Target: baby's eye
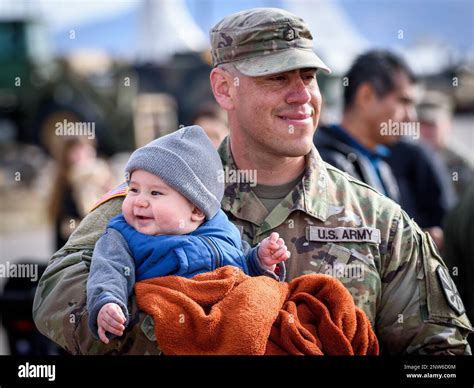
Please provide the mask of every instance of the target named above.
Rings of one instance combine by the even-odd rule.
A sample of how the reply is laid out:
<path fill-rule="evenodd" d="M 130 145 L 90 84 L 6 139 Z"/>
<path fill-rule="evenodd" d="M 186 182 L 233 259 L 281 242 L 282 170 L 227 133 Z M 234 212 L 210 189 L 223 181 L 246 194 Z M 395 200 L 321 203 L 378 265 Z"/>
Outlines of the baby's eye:
<path fill-rule="evenodd" d="M 154 196 L 162 195 L 162 193 L 158 191 L 151 191 L 151 195 Z"/>
<path fill-rule="evenodd" d="M 134 193 L 138 193 L 138 189 L 134 188 L 129 188 L 129 191 Z"/>

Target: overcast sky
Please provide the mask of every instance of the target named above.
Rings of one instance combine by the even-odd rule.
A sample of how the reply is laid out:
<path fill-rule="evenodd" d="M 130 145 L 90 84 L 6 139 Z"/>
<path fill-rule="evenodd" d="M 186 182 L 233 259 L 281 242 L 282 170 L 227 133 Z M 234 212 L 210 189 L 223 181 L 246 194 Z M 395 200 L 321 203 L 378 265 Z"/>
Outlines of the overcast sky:
<path fill-rule="evenodd" d="M 449 46 L 460 52 L 474 52 L 474 0 L 335 0 L 340 9 L 345 13 L 353 28 L 373 46 L 393 48 L 412 45 L 418 41 L 429 39 Z M 107 49 L 116 53 L 128 52 L 130 47 L 136 43 L 137 30 L 140 23 L 138 10 L 143 0 L 0 0 L 0 16 L 13 12 L 25 12 L 38 13 L 39 9 L 55 33 L 55 46 L 60 52 L 68 48 L 75 49 L 66 35 L 67 30 L 74 28 L 80 30 L 83 40 L 77 39 L 74 44 L 90 45 L 94 42 L 98 45 L 105 44 Z M 311 18 L 320 8 L 316 0 L 179 0 L 184 2 L 193 18 L 206 35 L 209 29 L 226 14 L 248 8 L 264 6 L 286 7 L 292 1 L 305 6 L 298 8 L 308 10 L 304 17 Z M 404 34 L 404 40 L 399 40 L 397 35 L 401 29 Z M 312 26 L 316 33 L 321 35 L 320 26 Z M 156 0 L 174 2 L 175 0 Z"/>

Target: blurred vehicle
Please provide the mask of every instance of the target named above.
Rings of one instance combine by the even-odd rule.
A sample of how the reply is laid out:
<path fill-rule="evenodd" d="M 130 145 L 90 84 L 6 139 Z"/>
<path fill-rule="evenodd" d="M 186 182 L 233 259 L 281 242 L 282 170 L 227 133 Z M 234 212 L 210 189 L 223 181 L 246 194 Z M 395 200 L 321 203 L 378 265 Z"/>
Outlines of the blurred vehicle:
<path fill-rule="evenodd" d="M 458 111 L 474 111 L 474 68 L 467 66 L 461 66 L 454 72 L 454 76 L 452 77 L 453 89 L 454 90 L 453 95 L 455 106 Z"/>
<path fill-rule="evenodd" d="M 46 26 L 38 20 L 29 18 L 0 19 L 0 127 L 4 132 L 3 136 L 19 142 L 39 144 L 50 152 L 59 136 L 54 136 L 57 123 L 70 122 L 94 123 L 96 139 L 101 150 L 108 154 L 133 147 L 133 115 L 132 102 L 136 94 L 136 75 L 131 67 L 112 62 L 103 57 L 98 59 L 96 56 L 55 59 L 50 48 L 50 40 Z"/>
<path fill-rule="evenodd" d="M 208 79 L 210 68 L 209 64 L 196 53 L 181 53 L 174 56 L 168 63 L 159 65 L 147 63 L 131 64 L 114 60 L 102 52 L 92 51 L 82 51 L 60 58 L 55 58 L 50 46 L 51 40 L 46 26 L 38 19 L 26 18 L 0 19 L 0 133 L 0 142 L 7 140 L 41 145 L 50 154 L 56 143 L 61 141 L 61 136 L 54 136 L 58 123 L 93 123 L 99 152 L 109 155 L 123 151 L 132 151 L 137 145 L 138 139 L 160 136 L 176 129 L 179 123 L 187 124 L 197 105 L 206 100 L 213 101 Z M 154 128 L 151 134 L 141 135 L 141 131 L 149 132 L 150 128 L 137 127 L 141 123 L 153 123 Z"/>

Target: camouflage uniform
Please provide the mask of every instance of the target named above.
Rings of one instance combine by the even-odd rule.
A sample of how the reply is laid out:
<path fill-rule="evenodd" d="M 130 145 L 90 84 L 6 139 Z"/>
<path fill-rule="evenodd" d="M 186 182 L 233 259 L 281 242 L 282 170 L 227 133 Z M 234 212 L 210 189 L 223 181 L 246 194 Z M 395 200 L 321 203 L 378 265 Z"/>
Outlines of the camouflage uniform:
<path fill-rule="evenodd" d="M 241 229 L 243 238 L 253 246 L 275 231 L 281 235 L 292 255 L 286 263 L 288 281 L 300 275 L 311 273 L 324 273 L 338 277 L 351 293 L 357 305 L 364 310 L 375 328 L 383 350 L 390 353 L 453 354 L 464 354 L 466 346 L 466 336 L 472 329 L 461 302 L 452 283 L 448 283 L 446 292 L 437 274 L 438 267 L 446 268 L 430 237 L 417 226 L 397 204 L 370 187 L 322 161 L 315 147 L 306 158 L 306 171 L 302 180 L 270 214 L 254 194 L 249 183 L 227 183 L 222 207 L 232 221 Z M 230 170 L 238 170 L 230 154 L 228 145 L 223 144 L 219 150 L 224 164 Z M 449 304 L 445 293 L 454 292 L 455 309 Z M 347 233 L 346 239 L 343 233 L 329 232 L 342 227 Z"/>
<path fill-rule="evenodd" d="M 465 338 L 472 328 L 453 282 L 430 237 L 417 226 L 398 205 L 365 184 L 323 162 L 314 146 L 306 158 L 305 175 L 286 198 L 269 213 L 253 192 L 249 181 L 227 179 L 222 208 L 240 229 L 243 238 L 253 246 L 275 231 L 283 237 L 291 254 L 287 263 L 287 281 L 308 273 L 327 273 L 339 278 L 353 296 L 355 303 L 365 311 L 376 331 L 383 351 L 393 354 L 408 353 L 431 354 L 460 354 L 471 353 Z M 109 219 L 120 212 L 124 193 L 111 193 L 108 200 L 88 215 L 74 232 L 65 246 L 54 255 L 40 281 L 35 298 L 33 313 L 36 324 L 42 333 L 73 353 L 88 354 L 118 353 L 125 354 L 159 354 L 154 341 L 152 319 L 136 309 L 134 298 L 130 299 L 131 322 L 123 336 L 104 345 L 92 337 L 88 330 L 86 304 L 86 280 L 95 243 L 104 231 Z M 214 65 L 230 62 L 237 57 L 236 67 L 250 76 L 307 67 L 327 68 L 303 40 L 312 40 L 311 35 L 301 20 L 288 12 L 271 9 L 257 9 L 228 16 L 211 31 Z M 226 139 L 219 149 L 225 170 L 238 172 Z M 241 50 L 234 44 L 247 46 Z"/>
<path fill-rule="evenodd" d="M 452 284 L 444 286 L 437 273 L 438 267 L 446 268 L 429 236 L 416 225 L 397 204 L 370 187 L 322 161 L 315 147 L 306 158 L 306 171 L 302 180 L 283 201 L 269 213 L 252 191 L 250 182 L 227 182 L 222 208 L 241 231 L 243 238 L 253 246 L 275 231 L 281 235 L 292 255 L 287 262 L 287 281 L 300 275 L 317 272 L 330 274 L 340 279 L 353 296 L 356 304 L 364 310 L 375 328 L 383 349 L 390 353 L 461 354 L 466 353 L 466 336 L 471 328 L 460 301 Z M 40 331 L 72 353 L 81 354 L 121 353 L 126 354 L 155 354 L 159 352 L 154 341 L 152 319 L 137 310 L 133 297 L 131 301 L 131 323 L 123 337 L 106 346 L 92 338 L 87 325 L 86 296 L 86 282 L 94 245 L 104 230 L 109 219 L 120 212 L 123 197 L 115 197 L 104 203 L 87 216 L 74 232 L 65 247 L 54 255 L 38 286 L 34 306 L 34 319 Z M 224 165 L 230 171 L 238 171 L 225 140 L 219 151 Z M 454 308 L 448 302 L 446 293 L 454 300 Z M 335 228 L 347 233 L 335 232 Z"/>

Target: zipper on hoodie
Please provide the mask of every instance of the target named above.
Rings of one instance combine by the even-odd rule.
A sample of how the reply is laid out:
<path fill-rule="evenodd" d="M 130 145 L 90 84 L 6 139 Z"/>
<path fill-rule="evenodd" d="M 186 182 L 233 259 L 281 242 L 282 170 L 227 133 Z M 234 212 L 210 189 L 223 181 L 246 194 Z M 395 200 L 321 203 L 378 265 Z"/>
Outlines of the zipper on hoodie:
<path fill-rule="evenodd" d="M 210 245 L 212 250 L 214 251 L 216 259 L 216 268 L 222 267 L 221 266 L 221 256 L 219 251 L 211 239 L 205 236 L 198 236 L 203 239 Z"/>

